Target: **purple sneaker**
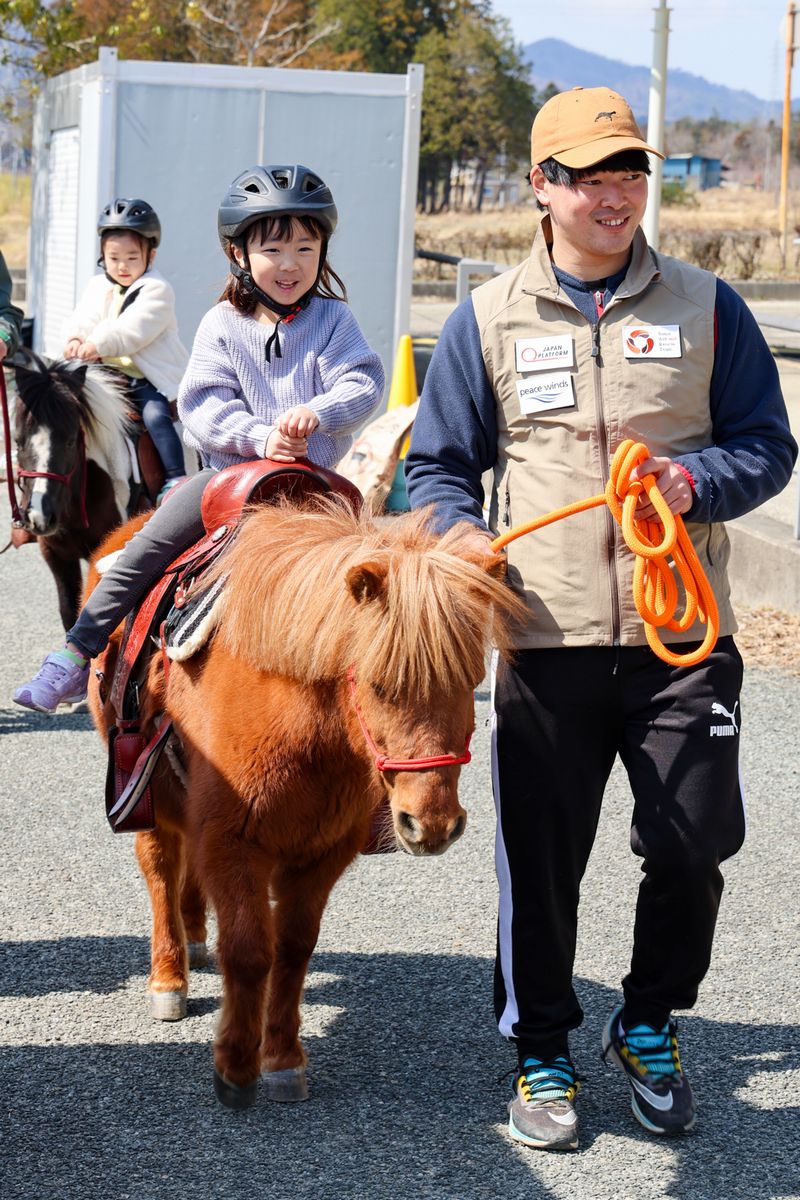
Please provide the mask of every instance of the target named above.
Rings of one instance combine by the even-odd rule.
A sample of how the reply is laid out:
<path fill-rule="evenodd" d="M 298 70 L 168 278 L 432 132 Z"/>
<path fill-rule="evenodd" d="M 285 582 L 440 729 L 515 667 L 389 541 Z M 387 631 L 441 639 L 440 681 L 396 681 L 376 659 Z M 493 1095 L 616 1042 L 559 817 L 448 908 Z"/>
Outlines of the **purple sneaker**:
<path fill-rule="evenodd" d="M 88 662 L 81 668 L 72 656 L 64 650 L 48 654 L 39 670 L 32 680 L 16 690 L 13 696 L 14 702 L 24 707 L 45 713 L 54 713 L 60 704 L 80 702 L 86 698 L 89 672 Z"/>

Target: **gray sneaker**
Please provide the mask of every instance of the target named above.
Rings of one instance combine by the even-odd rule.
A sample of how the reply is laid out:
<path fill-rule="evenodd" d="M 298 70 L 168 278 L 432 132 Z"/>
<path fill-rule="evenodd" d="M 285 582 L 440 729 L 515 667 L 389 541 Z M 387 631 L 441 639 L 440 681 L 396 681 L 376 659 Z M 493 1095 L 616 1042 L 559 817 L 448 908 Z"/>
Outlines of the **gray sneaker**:
<path fill-rule="evenodd" d="M 67 651 L 57 651 L 47 655 L 39 670 L 32 680 L 18 688 L 13 695 L 14 702 L 24 707 L 45 713 L 54 713 L 60 704 L 80 702 L 86 698 L 89 673 L 89 664 L 80 667 Z"/>
<path fill-rule="evenodd" d="M 578 1147 L 578 1118 L 573 1103 L 580 1086 L 572 1064 L 566 1056 L 562 1055 L 548 1061 L 530 1057 L 524 1060 L 522 1070 L 515 1080 L 515 1097 L 509 1104 L 509 1132 L 514 1139 L 533 1147 L 549 1150 L 570 1150 Z"/>
<path fill-rule="evenodd" d="M 678 1047 L 676 1022 L 671 1018 L 660 1030 L 645 1024 L 639 1024 L 626 1031 L 620 1024 L 622 1005 L 611 1015 L 602 1035 L 602 1058 L 608 1064 L 614 1065 L 626 1075 L 631 1091 L 631 1106 L 634 1116 L 644 1128 L 655 1134 L 673 1136 L 688 1133 L 696 1123 L 696 1109 L 691 1086 L 682 1069 Z"/>

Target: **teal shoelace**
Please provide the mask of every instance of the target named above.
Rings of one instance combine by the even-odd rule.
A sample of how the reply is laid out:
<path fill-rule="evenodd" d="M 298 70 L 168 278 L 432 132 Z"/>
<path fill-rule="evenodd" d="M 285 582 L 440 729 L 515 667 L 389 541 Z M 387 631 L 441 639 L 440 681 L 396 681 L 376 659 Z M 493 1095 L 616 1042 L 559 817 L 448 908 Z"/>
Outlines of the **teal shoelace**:
<path fill-rule="evenodd" d="M 632 1058 L 635 1058 L 647 1073 L 654 1076 L 678 1075 L 681 1069 L 674 1027 L 668 1022 L 661 1030 L 656 1030 L 644 1023 L 622 1032 L 622 1040 Z"/>
<path fill-rule="evenodd" d="M 525 1059 L 523 1069 L 518 1078 L 518 1088 L 526 1101 L 572 1101 L 579 1087 L 572 1066 L 564 1056 L 559 1056 L 547 1062 L 534 1058 Z"/>

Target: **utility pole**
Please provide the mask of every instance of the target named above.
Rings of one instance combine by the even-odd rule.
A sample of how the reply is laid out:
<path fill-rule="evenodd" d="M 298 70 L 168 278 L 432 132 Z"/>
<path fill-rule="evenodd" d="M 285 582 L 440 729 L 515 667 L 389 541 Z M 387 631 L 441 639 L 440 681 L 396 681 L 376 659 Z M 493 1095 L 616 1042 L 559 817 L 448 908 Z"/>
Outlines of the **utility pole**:
<path fill-rule="evenodd" d="M 787 208 L 789 169 L 789 148 L 791 121 L 791 84 L 794 50 L 796 8 L 794 3 L 790 2 L 787 9 L 786 34 L 785 80 L 781 150 L 781 168 L 779 214 L 779 226 L 782 268 L 786 271 L 789 239 L 787 233 Z"/>
<path fill-rule="evenodd" d="M 670 10 L 666 5 L 666 0 L 659 0 L 659 6 L 654 9 L 655 22 L 653 30 L 654 36 L 653 59 L 650 84 L 647 135 L 647 142 L 663 153 L 664 145 L 664 124 L 667 72 L 667 56 Z M 659 246 L 660 234 L 659 226 L 661 199 L 662 160 L 652 155 L 648 200 L 643 222 L 643 229 L 650 245 L 657 250 Z"/>

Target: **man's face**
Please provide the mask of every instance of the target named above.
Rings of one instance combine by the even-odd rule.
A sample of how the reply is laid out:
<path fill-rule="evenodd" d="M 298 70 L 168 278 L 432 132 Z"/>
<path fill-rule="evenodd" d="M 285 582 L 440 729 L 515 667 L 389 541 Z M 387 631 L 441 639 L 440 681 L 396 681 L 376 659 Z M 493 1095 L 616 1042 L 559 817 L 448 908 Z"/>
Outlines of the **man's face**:
<path fill-rule="evenodd" d="M 643 217 L 647 199 L 647 176 L 641 172 L 595 171 L 571 187 L 550 183 L 538 166 L 531 171 L 531 181 L 537 198 L 550 213 L 553 232 L 553 256 L 558 265 L 569 271 L 566 261 L 578 259 L 589 265 L 595 260 L 600 268 L 618 260 L 624 265 L 634 234 Z M 601 269 L 597 277 L 609 273 Z"/>

